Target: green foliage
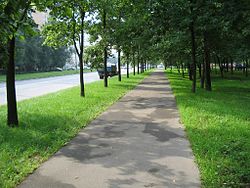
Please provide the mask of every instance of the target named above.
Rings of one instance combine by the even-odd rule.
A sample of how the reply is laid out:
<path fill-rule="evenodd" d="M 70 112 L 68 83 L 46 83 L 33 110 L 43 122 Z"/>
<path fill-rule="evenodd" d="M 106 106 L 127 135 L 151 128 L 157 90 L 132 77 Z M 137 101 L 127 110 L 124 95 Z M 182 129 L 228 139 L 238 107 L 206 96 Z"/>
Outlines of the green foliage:
<path fill-rule="evenodd" d="M 170 62 L 183 62 L 187 64 L 191 61 L 191 38 L 189 29 L 191 21 L 194 21 L 196 43 L 198 64 L 202 63 L 204 54 L 203 50 L 204 42 L 204 34 L 206 34 L 208 41 L 209 49 L 212 55 L 217 55 L 223 58 L 232 59 L 240 63 L 244 60 L 249 58 L 249 48 L 250 30 L 249 25 L 250 5 L 248 1 L 244 0 L 237 1 L 233 0 L 225 1 L 211 1 L 207 0 L 203 1 L 193 0 L 188 1 L 178 0 L 174 0 L 160 1 L 154 0 L 149 2 L 148 6 L 141 1 L 139 1 L 133 4 L 137 7 L 132 7 L 132 15 L 130 23 L 139 20 L 137 24 L 137 29 L 130 33 L 135 34 L 140 27 L 142 28 L 137 38 L 142 42 L 138 42 L 143 45 L 144 56 L 148 56 L 148 54 L 152 54 L 151 57 Z M 135 12 L 139 12 L 140 16 L 136 16 Z M 142 22 L 146 20 L 146 24 Z M 147 38 L 143 40 L 143 36 Z"/>
<path fill-rule="evenodd" d="M 103 48 L 98 42 L 97 44 L 90 46 L 84 50 L 84 56 L 85 62 L 86 64 L 90 64 L 92 69 L 93 68 L 98 69 L 98 68 L 103 67 Z"/>
<path fill-rule="evenodd" d="M 37 37 L 32 37 L 25 39 L 27 40 L 21 41 L 20 40 L 17 42 L 16 57 L 16 61 L 17 71 L 20 72 L 49 71 L 53 70 L 57 67 L 63 68 L 63 67 L 71 56 L 72 55 L 70 51 L 65 47 L 63 47 L 56 49 L 46 46 L 42 46 L 43 41 L 41 37 L 39 36 L 35 36 Z"/>
<path fill-rule="evenodd" d="M 24 1 L 16 2 L 12 0 L 6 1 L 8 0 L 5 0 L 0 2 L 0 68 L 1 68 L 5 67 L 7 59 L 8 59 L 7 49 L 7 43 L 9 39 L 13 37 L 17 30 L 18 23 L 17 22 L 22 18 L 20 18 L 22 15 L 19 11 L 23 9 L 24 7 L 22 6 Z"/>
<path fill-rule="evenodd" d="M 35 6 L 39 7 L 39 5 L 46 2 L 46 0 L 27 0 L 29 1 L 23 0 L 2 0 L 0 3 L 0 68 L 4 67 L 5 66 L 8 59 L 8 41 L 14 37 L 19 38 L 23 38 L 26 36 L 34 35 L 36 26 L 32 18 L 31 14 L 34 10 Z"/>
<path fill-rule="evenodd" d="M 51 23 L 45 25 L 43 29 L 42 34 L 44 36 L 45 40 L 44 39 L 44 44 L 50 46 L 54 48 L 58 48 L 62 46 L 69 46 L 73 45 L 72 36 L 71 32 L 66 22 L 58 22 L 53 20 L 49 22 Z"/>
<path fill-rule="evenodd" d="M 135 87 L 135 86 L 150 73 L 140 74 L 129 79 L 123 78 L 124 85 L 120 85 L 116 78 L 110 80 L 111 83 L 109 88 L 103 88 L 103 84 L 101 81 L 86 85 L 86 98 L 81 98 L 78 93 L 79 88 L 70 89 L 53 94 L 21 102 L 18 105 L 20 117 L 20 127 L 14 129 L 8 128 L 5 124 L 6 120 L 6 107 L 0 107 L 0 187 L 4 187 L 6 188 L 13 187 L 46 160 L 76 135 L 80 129 L 84 127 L 112 104 L 120 98 L 127 92 Z"/>
<path fill-rule="evenodd" d="M 188 137 L 190 141 L 200 170 L 203 187 L 248 187 L 250 180 L 250 120 L 249 116 L 250 112 L 250 94 L 249 90 L 250 86 L 250 79 L 242 78 L 243 77 L 235 74 L 234 78 L 226 77 L 226 79 L 222 79 L 215 76 L 213 77 L 214 81 L 213 85 L 214 89 L 213 93 L 208 93 L 201 89 L 197 89 L 197 94 L 190 93 L 189 80 L 181 77 L 175 71 L 171 74 L 168 70 L 167 76 L 170 80 L 171 86 L 173 89 L 181 115 L 181 120 L 186 128 Z"/>
<path fill-rule="evenodd" d="M 79 36 L 82 30 L 85 30 L 86 21 L 82 27 L 82 22 L 86 15 L 81 15 L 83 14 L 89 13 L 91 8 L 88 1 L 82 1 L 58 0 L 56 1 L 52 1 L 46 6 L 50 9 L 49 15 L 50 13 L 49 23 L 45 25 L 42 32 L 45 39 L 45 44 L 57 48 L 63 46 L 70 46 L 74 44 L 74 40 L 79 41 L 81 40 Z M 75 49 L 79 51 L 79 49 Z"/>
<path fill-rule="evenodd" d="M 5 45 L 6 44 L 8 40 L 15 36 L 23 35 L 23 33 L 30 34 L 33 32 L 32 28 L 34 25 L 31 18 L 30 14 L 33 10 L 32 9 L 32 3 L 38 3 L 41 1 L 37 0 L 28 0 L 30 1 L 22 0 L 5 0 L 0 2 L 0 8 L 1 12 L 0 17 L 0 29 L 1 43 L 2 41 Z M 22 33 L 18 32 L 20 28 L 22 29 Z"/>

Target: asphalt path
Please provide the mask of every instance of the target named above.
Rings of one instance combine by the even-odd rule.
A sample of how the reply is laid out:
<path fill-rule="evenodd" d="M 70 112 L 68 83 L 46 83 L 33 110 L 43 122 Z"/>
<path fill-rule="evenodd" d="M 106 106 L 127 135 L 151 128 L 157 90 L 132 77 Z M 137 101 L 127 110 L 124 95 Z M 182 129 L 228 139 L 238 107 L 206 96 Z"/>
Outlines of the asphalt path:
<path fill-rule="evenodd" d="M 80 85 L 79 84 L 79 77 L 78 73 L 73 75 L 59 76 L 46 78 L 36 79 L 24 80 L 20 81 L 16 81 L 16 89 L 17 101 L 21 101 L 23 100 L 32 98 L 59 91 L 65 89 Z M 89 83 L 94 82 L 100 80 L 97 72 L 94 72 L 90 73 L 84 73 L 84 77 L 85 83 Z M 7 103 L 6 88 L 6 84 L 4 83 L 0 83 L 0 105 L 3 105 Z M 122 69 L 122 74 L 126 74 L 126 69 Z M 130 72 L 132 71 L 131 69 Z"/>
<path fill-rule="evenodd" d="M 88 125 L 78 135 L 46 162 L 44 163 L 17 188 L 197 188 L 201 187 L 198 169 L 194 161 L 194 157 L 185 133 L 184 127 L 180 123 L 179 114 L 174 97 L 169 82 L 166 77 L 165 73 L 161 70 L 153 73 L 136 87 Z"/>

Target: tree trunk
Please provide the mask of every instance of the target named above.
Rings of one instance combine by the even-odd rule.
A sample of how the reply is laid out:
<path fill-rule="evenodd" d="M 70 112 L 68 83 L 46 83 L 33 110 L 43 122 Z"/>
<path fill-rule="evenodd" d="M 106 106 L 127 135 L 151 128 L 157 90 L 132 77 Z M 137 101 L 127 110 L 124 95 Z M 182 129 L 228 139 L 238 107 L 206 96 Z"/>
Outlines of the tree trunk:
<path fill-rule="evenodd" d="M 145 72 L 144 71 L 144 60 L 142 58 L 140 63 L 141 65 L 141 73 Z"/>
<path fill-rule="evenodd" d="M 207 91 L 212 91 L 211 81 L 211 77 L 210 73 L 211 75 L 210 64 L 210 53 L 208 43 L 207 34 L 205 31 L 204 36 L 204 48 L 205 64 L 205 87 Z"/>
<path fill-rule="evenodd" d="M 84 97 L 85 95 L 84 83 L 83 68 L 83 61 L 84 45 L 84 26 L 85 12 L 81 12 L 81 32 L 80 34 L 79 45 L 80 43 L 79 50 L 76 43 L 76 37 L 75 39 L 76 31 L 76 24 L 74 21 L 73 32 L 74 32 L 73 37 L 73 42 L 77 56 L 78 56 L 80 68 L 80 96 Z M 73 19 L 75 22 L 75 15 L 73 15 Z"/>
<path fill-rule="evenodd" d="M 230 65 L 231 67 L 230 68 L 232 76 L 233 74 L 233 59 L 231 58 Z"/>
<path fill-rule="evenodd" d="M 133 52 L 133 75 L 137 74 L 136 73 L 136 69 L 135 71 L 136 68 L 135 55 Z"/>
<path fill-rule="evenodd" d="M 180 74 L 180 68 L 178 64 L 176 65 L 177 67 L 178 74 Z"/>
<path fill-rule="evenodd" d="M 80 95 L 83 97 L 85 97 L 84 79 L 83 70 L 83 66 L 84 62 L 83 62 L 84 46 L 84 22 L 85 14 L 84 11 L 81 15 L 81 31 L 80 52 L 79 60 L 80 66 L 80 90 L 81 88 Z"/>
<path fill-rule="evenodd" d="M 229 62 L 227 58 L 226 61 L 226 71 L 229 72 Z"/>
<path fill-rule="evenodd" d="M 199 62 L 198 66 L 199 74 L 199 78 L 201 78 L 202 74 L 201 65 Z"/>
<path fill-rule="evenodd" d="M 9 58 L 7 66 L 7 72 L 6 77 L 7 85 L 6 83 L 7 95 L 7 106 L 8 110 L 7 119 L 7 124 L 12 127 L 17 126 L 18 126 L 19 122 L 18 121 L 17 104 L 16 99 L 15 78 L 15 38 L 13 35 L 13 37 L 9 42 L 8 50 L 9 56 Z"/>
<path fill-rule="evenodd" d="M 121 51 L 119 47 L 118 48 L 118 81 L 121 81 Z"/>
<path fill-rule="evenodd" d="M 139 70 L 140 66 L 140 54 L 138 50 L 138 54 L 137 65 L 137 74 L 140 74 L 140 68 Z"/>
<path fill-rule="evenodd" d="M 129 56 L 127 59 L 127 63 L 126 61 L 127 65 L 127 78 L 129 78 Z"/>
<path fill-rule="evenodd" d="M 204 58 L 202 63 L 201 67 L 202 65 L 201 79 L 200 80 L 201 88 L 204 89 L 205 75 L 205 67 Z"/>
<path fill-rule="evenodd" d="M 80 95 L 83 97 L 85 97 L 85 93 L 84 82 L 83 67 L 83 55 L 80 55 L 79 59 L 80 65 L 80 88 L 81 92 L 80 90 Z"/>
<path fill-rule="evenodd" d="M 192 77 L 193 75 L 192 80 L 193 80 L 192 85 L 192 92 L 195 93 L 196 91 L 196 51 L 195 38 L 194 25 L 194 21 L 192 21 L 190 25 L 191 42 L 192 46 L 192 62 L 193 60 L 192 64 L 191 69 L 192 67 Z M 191 12 L 193 12 L 193 8 L 191 5 Z"/>
<path fill-rule="evenodd" d="M 103 58 L 104 64 L 104 87 L 108 87 L 108 82 L 107 67 L 107 48 L 105 45 L 104 50 L 104 58 L 103 56 L 104 60 Z"/>
<path fill-rule="evenodd" d="M 188 70 L 189 80 L 192 81 L 192 76 L 190 63 L 189 62 L 187 66 Z"/>
<path fill-rule="evenodd" d="M 221 77 L 221 78 L 225 78 L 224 77 L 223 64 L 220 59 L 218 55 L 217 56 L 216 55 L 219 66 Z"/>
<path fill-rule="evenodd" d="M 248 60 L 246 60 L 246 61 L 245 68 L 246 66 L 245 76 L 248 77 Z"/>
<path fill-rule="evenodd" d="M 108 82 L 107 67 L 107 47 L 105 43 L 103 58 L 105 59 L 103 59 L 104 63 L 104 87 L 108 87 Z M 103 23 L 104 35 L 106 35 L 106 11 L 104 8 L 103 13 Z M 106 44 L 106 41 L 105 42 Z"/>
<path fill-rule="evenodd" d="M 216 75 L 217 73 L 217 63 L 216 58 L 217 57 L 213 56 L 214 57 L 214 61 L 215 67 L 214 65 L 215 73 Z"/>
<path fill-rule="evenodd" d="M 184 79 L 185 75 L 184 70 L 184 66 L 182 62 L 181 66 L 182 72 L 182 76 Z"/>
<path fill-rule="evenodd" d="M 225 69 L 226 68 L 225 63 L 226 59 L 224 57 L 223 59 L 220 63 L 220 70 L 223 78 L 225 73 L 226 72 Z"/>
<path fill-rule="evenodd" d="M 144 73 L 147 69 L 147 61 L 145 59 L 144 68 Z"/>

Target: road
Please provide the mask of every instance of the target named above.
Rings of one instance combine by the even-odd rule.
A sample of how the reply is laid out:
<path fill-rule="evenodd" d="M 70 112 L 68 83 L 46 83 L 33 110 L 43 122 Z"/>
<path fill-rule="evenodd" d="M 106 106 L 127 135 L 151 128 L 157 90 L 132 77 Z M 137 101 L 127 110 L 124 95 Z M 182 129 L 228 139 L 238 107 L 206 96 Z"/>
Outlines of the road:
<path fill-rule="evenodd" d="M 61 90 L 73 87 L 79 85 L 79 76 L 80 75 L 76 74 L 74 75 L 70 75 L 53 77 L 47 78 L 35 79 L 19 81 L 16 81 L 16 89 L 17 101 L 21 101 L 27 99 L 40 96 L 51 93 Z M 6 84 L 4 83 L 0 83 L 0 105 L 3 105 L 7 103 L 6 90 Z M 84 75 L 85 83 L 89 83 L 100 80 L 97 72 L 93 72 L 91 73 L 85 73 Z M 126 69 L 122 69 L 122 74 L 126 73 Z M 132 71 L 131 69 L 130 72 Z"/>
<path fill-rule="evenodd" d="M 25 80 L 21 81 L 16 81 L 16 89 L 17 101 L 20 101 L 31 98 L 44 95 L 50 93 L 56 92 L 60 90 L 65 89 L 79 85 L 79 76 L 80 75 L 77 74 L 73 75 L 61 76 L 38 79 Z M 7 103 L 6 92 L 6 84 L 4 83 L 0 83 L 0 105 L 6 104 Z M 97 72 L 92 72 L 94 73 L 85 73 L 84 75 L 85 83 L 90 83 L 99 80 L 99 77 Z"/>

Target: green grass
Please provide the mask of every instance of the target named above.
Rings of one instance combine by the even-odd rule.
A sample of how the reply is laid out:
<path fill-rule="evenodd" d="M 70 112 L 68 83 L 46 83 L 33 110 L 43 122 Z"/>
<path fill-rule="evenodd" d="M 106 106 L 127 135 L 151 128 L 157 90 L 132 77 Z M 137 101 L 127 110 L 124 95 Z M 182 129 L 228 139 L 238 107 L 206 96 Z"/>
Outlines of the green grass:
<path fill-rule="evenodd" d="M 224 80 L 215 75 L 212 80 L 213 92 L 207 92 L 199 88 L 196 94 L 191 93 L 191 83 L 187 78 L 183 78 L 175 72 L 171 73 L 167 71 L 167 76 L 169 79 L 175 95 L 181 116 L 181 120 L 185 126 L 187 133 L 189 139 L 201 173 L 202 185 L 207 188 L 234 187 L 250 187 L 250 79 L 236 73 L 231 79 L 228 74 Z"/>
<path fill-rule="evenodd" d="M 86 98 L 79 97 L 79 88 L 77 87 L 52 94 L 24 101 L 18 104 L 18 108 L 20 120 L 20 127 L 16 128 L 8 128 L 6 124 L 6 106 L 0 107 L 0 187 L 2 188 L 13 187 L 25 178 L 30 173 L 57 151 L 79 132 L 80 129 L 84 127 L 112 104 L 124 95 L 128 91 L 132 89 L 150 73 L 148 72 L 143 74 L 132 76 L 128 79 L 124 77 L 123 78 L 122 82 L 118 82 L 116 77 L 109 79 L 109 87 L 104 89 L 103 81 L 100 81 L 86 85 Z"/>
<path fill-rule="evenodd" d="M 74 74 L 78 74 L 80 72 L 77 70 L 69 70 L 67 71 L 58 71 L 46 72 L 32 73 L 16 74 L 16 80 L 26 80 L 33 79 L 44 78 L 57 76 L 61 76 Z M 4 75 L 0 75 L 0 83 L 3 82 L 5 82 L 6 78 L 6 76 Z M 90 70 L 84 70 L 84 72 L 90 72 Z"/>

